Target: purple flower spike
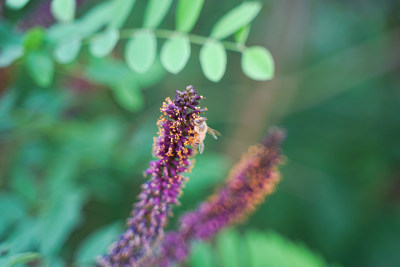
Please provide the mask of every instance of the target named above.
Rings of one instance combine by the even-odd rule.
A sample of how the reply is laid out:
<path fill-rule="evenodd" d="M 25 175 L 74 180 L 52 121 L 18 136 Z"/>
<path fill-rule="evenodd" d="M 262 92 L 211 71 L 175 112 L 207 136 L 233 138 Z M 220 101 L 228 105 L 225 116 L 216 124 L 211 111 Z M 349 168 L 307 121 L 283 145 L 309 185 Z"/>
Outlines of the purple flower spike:
<path fill-rule="evenodd" d="M 224 186 L 215 194 L 208 199 L 208 201 L 202 203 L 196 211 L 189 212 L 182 216 L 179 232 L 168 232 L 164 240 L 161 245 L 154 258 L 149 260 L 144 266 L 160 266 L 165 267 L 170 266 L 176 263 L 181 263 L 188 257 L 191 247 L 192 241 L 199 240 L 205 240 L 213 238 L 220 231 L 226 227 L 239 222 L 246 218 L 250 213 L 254 211 L 259 204 L 263 202 L 266 196 L 272 193 L 280 179 L 280 174 L 276 167 L 282 162 L 282 158 L 279 146 L 284 137 L 284 131 L 277 129 L 273 129 L 262 143 L 258 146 L 250 147 L 248 153 L 243 156 L 241 160 L 232 170 Z"/>
<path fill-rule="evenodd" d="M 163 238 L 164 228 L 171 213 L 172 206 L 177 204 L 185 177 L 181 174 L 190 170 L 191 164 L 190 159 L 196 152 L 189 146 L 193 146 L 196 137 L 192 120 L 198 117 L 205 109 L 200 109 L 199 102 L 203 97 L 197 95 L 196 89 L 189 85 L 184 92 L 176 91 L 175 100 L 167 98 L 161 109 L 162 115 L 157 123 L 159 129 L 158 136 L 154 141 L 153 153 L 157 160 L 150 162 L 149 167 L 144 173 L 151 176 L 150 180 L 142 185 L 142 191 L 139 196 L 139 202 L 135 203 L 130 217 L 127 221 L 127 230 L 121 235 L 117 241 L 110 246 L 108 254 L 98 259 L 98 266 L 139 266 L 142 259 L 149 255 L 155 243 Z"/>

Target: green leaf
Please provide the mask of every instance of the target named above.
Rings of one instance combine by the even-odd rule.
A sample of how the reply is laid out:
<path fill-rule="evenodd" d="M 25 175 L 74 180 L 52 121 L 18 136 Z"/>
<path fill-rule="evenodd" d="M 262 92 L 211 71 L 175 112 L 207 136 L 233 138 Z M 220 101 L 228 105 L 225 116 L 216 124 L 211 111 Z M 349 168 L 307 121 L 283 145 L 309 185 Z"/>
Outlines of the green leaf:
<path fill-rule="evenodd" d="M 220 42 L 216 41 L 207 41 L 203 46 L 200 51 L 200 61 L 203 72 L 208 79 L 214 82 L 218 82 L 223 76 L 225 72 L 227 60 L 226 52 L 223 46 Z"/>
<path fill-rule="evenodd" d="M 51 3 L 51 11 L 54 17 L 59 21 L 64 23 L 73 21 L 75 14 L 76 4 L 76 0 L 53 0 Z"/>
<path fill-rule="evenodd" d="M 37 247 L 38 243 L 41 238 L 40 226 L 40 222 L 37 218 L 33 218 L 26 215 L 24 218 L 16 222 L 10 235 L 8 236 L 7 241 L 10 247 L 10 252 L 15 253 L 23 252 L 38 248 Z"/>
<path fill-rule="evenodd" d="M 23 8 L 29 1 L 30 0 L 6 0 L 6 6 L 11 9 L 15 9 L 15 10 Z"/>
<path fill-rule="evenodd" d="M 3 193 L 1 194 L 0 195 L 0 214 L 2 214 L 0 217 L 0 236 L 7 230 L 9 226 L 14 224 L 17 221 L 24 217 L 26 211 L 25 210 L 24 204 L 21 200 L 20 198 L 13 194 Z"/>
<path fill-rule="evenodd" d="M 113 6 L 113 2 L 104 2 L 96 5 L 85 14 L 78 22 L 77 31 L 83 38 L 96 32 L 109 22 L 114 15 L 110 10 Z"/>
<path fill-rule="evenodd" d="M 234 36 L 236 42 L 240 44 L 244 44 L 247 40 L 250 30 L 251 27 L 250 24 L 248 24 L 237 31 Z"/>
<path fill-rule="evenodd" d="M 147 5 L 146 12 L 145 10 L 144 22 L 143 26 L 149 28 L 157 28 L 165 16 L 169 9 L 172 3 L 172 0 L 150 0 Z"/>
<path fill-rule="evenodd" d="M 23 46 L 19 45 L 7 45 L 1 50 L 0 57 L 0 68 L 9 66 L 10 65 L 16 60 L 20 58 L 24 53 L 24 50 Z"/>
<path fill-rule="evenodd" d="M 91 266 L 94 262 L 96 256 L 101 255 L 105 253 L 109 245 L 116 239 L 123 229 L 120 223 L 114 223 L 98 230 L 91 234 L 83 241 L 78 249 L 78 252 L 76 256 L 76 260 L 78 265 L 87 266 Z"/>
<path fill-rule="evenodd" d="M 45 215 L 41 224 L 42 229 L 42 242 L 39 251 L 45 255 L 56 255 L 60 250 L 72 231 L 77 225 L 80 219 L 83 199 L 81 195 L 80 191 L 72 190 L 56 201 L 53 202 L 48 214 Z"/>
<path fill-rule="evenodd" d="M 54 57 L 56 61 L 62 64 L 64 64 L 72 62 L 77 56 L 81 48 L 81 40 L 78 36 L 74 38 L 69 38 L 66 40 L 62 42 L 55 48 L 54 53 Z"/>
<path fill-rule="evenodd" d="M 103 57 L 109 54 L 113 50 L 117 43 L 119 39 L 119 32 L 117 29 L 113 28 L 109 28 L 104 31 L 104 32 L 97 35 L 91 40 L 90 47 L 90 51 L 93 56 L 98 57 Z"/>
<path fill-rule="evenodd" d="M 208 244 L 206 243 L 196 242 L 193 246 L 189 261 L 190 262 L 189 266 L 194 267 L 212 267 L 214 266 L 213 261 L 214 263 L 213 251 L 212 247 Z"/>
<path fill-rule="evenodd" d="M 238 233 L 234 229 L 226 230 L 218 235 L 216 240 L 218 252 L 217 252 L 220 257 L 221 262 L 221 266 L 228 267 L 239 267 L 240 265 L 239 258 L 240 260 L 240 244 L 242 239 Z"/>
<path fill-rule="evenodd" d="M 190 56 L 191 48 L 189 39 L 187 35 L 178 33 L 178 34 L 171 36 L 171 38 L 166 41 L 163 46 L 161 52 L 161 61 L 166 70 L 171 73 L 176 74 L 180 72 L 185 66 Z"/>
<path fill-rule="evenodd" d="M 241 28 L 249 24 L 257 15 L 261 9 L 262 5 L 258 2 L 243 2 L 243 3 L 229 12 L 220 19 L 216 24 L 213 29 L 210 36 L 217 39 L 221 39 L 225 38 L 239 30 Z"/>
<path fill-rule="evenodd" d="M 249 257 L 247 261 L 250 267 L 269 266 L 289 267 L 296 266 L 319 267 L 324 267 L 328 266 L 324 259 L 314 253 L 304 246 L 290 241 L 284 238 L 278 234 L 273 232 L 267 233 L 266 234 L 254 231 L 250 231 L 246 233 L 245 238 L 246 247 L 249 253 Z"/>
<path fill-rule="evenodd" d="M 140 91 L 140 88 L 134 83 L 128 83 L 124 82 L 113 86 L 115 100 L 124 108 L 132 112 L 135 112 L 141 110 L 144 105 L 144 101 L 143 96 Z"/>
<path fill-rule="evenodd" d="M 40 259 L 40 254 L 32 252 L 26 252 L 24 253 L 20 253 L 12 255 L 10 255 L 4 258 L 0 259 L 0 265 L 3 267 L 10 267 L 26 263 Z"/>
<path fill-rule="evenodd" d="M 274 75 L 274 62 L 272 56 L 268 50 L 263 47 L 259 46 L 253 46 L 255 47 L 250 47 L 245 50 L 242 55 L 241 64 L 243 72 L 249 77 L 255 80 L 263 81 L 272 79 Z"/>
<path fill-rule="evenodd" d="M 143 30 L 134 34 L 132 38 L 129 40 L 125 49 L 125 59 L 128 66 L 134 71 L 141 73 L 143 73 L 150 68 L 154 61 L 156 55 L 157 43 L 156 37 L 154 35 L 152 31 Z"/>
<path fill-rule="evenodd" d="M 204 0 L 179 0 L 177 5 L 176 24 L 176 29 L 179 31 L 186 32 L 190 32 L 193 28 L 198 19 L 204 3 Z"/>
<path fill-rule="evenodd" d="M 26 58 L 26 65 L 29 73 L 36 84 L 42 87 L 47 87 L 52 83 L 54 74 L 54 64 L 50 56 L 47 52 L 41 50 L 39 51 L 34 51 L 28 54 Z"/>
<path fill-rule="evenodd" d="M 45 31 L 44 29 L 40 27 L 37 27 L 32 29 L 27 32 L 24 38 L 23 44 L 25 48 L 25 51 L 29 51 L 39 49 L 42 45 L 44 41 L 45 37 Z"/>
<path fill-rule="evenodd" d="M 130 14 L 135 3 L 135 0 L 113 0 L 112 9 L 110 12 L 112 14 L 111 20 L 109 25 L 113 28 L 121 28 L 125 23 L 127 19 Z"/>

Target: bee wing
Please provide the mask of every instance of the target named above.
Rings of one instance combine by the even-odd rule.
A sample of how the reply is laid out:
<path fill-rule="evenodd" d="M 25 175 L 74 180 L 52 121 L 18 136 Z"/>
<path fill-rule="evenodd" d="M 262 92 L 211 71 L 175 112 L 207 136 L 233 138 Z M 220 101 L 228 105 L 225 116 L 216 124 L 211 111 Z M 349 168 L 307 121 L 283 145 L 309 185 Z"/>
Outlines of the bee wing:
<path fill-rule="evenodd" d="M 202 154 L 204 150 L 204 144 L 202 140 L 199 144 L 199 146 L 198 146 L 200 154 Z"/>
<path fill-rule="evenodd" d="M 213 136 L 214 139 L 217 139 L 217 135 L 221 136 L 221 133 L 216 130 L 213 129 L 209 127 L 208 126 L 207 131 L 208 133 Z"/>

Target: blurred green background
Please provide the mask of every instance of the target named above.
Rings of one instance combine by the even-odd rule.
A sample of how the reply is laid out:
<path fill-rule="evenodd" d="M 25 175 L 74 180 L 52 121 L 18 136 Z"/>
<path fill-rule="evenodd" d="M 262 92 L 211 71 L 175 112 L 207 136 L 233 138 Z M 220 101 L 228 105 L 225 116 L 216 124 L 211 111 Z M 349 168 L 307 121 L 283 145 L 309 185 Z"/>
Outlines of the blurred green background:
<path fill-rule="evenodd" d="M 250 146 L 260 141 L 271 125 L 286 127 L 288 136 L 283 148 L 287 160 L 282 168 L 283 178 L 276 191 L 247 221 L 224 233 L 213 243 L 197 245 L 187 266 L 325 266 L 325 261 L 343 266 L 389 267 L 400 266 L 400 23 L 400 2 L 395 0 L 377 1 L 262 0 L 263 7 L 252 23 L 247 45 L 260 45 L 269 49 L 275 61 L 275 77 L 270 81 L 254 81 L 244 75 L 241 69 L 240 54 L 228 51 L 227 71 L 219 83 L 210 82 L 203 74 L 199 61 L 200 46 L 194 44 L 187 66 L 177 75 L 167 73 L 157 59 L 149 71 L 143 74 L 134 73 L 123 63 L 125 40 L 121 40 L 110 56 L 100 59 L 93 58 L 84 45 L 77 59 L 68 64 L 55 63 L 54 79 L 49 86 L 38 86 L 32 78 L 23 57 L 0 71 L 0 255 L 4 256 L 27 251 L 39 252 L 43 259 L 30 264 L 36 266 L 87 266 L 94 255 L 105 249 L 119 233 L 144 180 L 142 174 L 151 158 L 152 140 L 157 131 L 156 124 L 162 100 L 191 84 L 206 98 L 201 104 L 207 107 L 208 124 L 223 134 L 217 141 L 206 138 L 204 154 L 196 156 L 196 163 L 181 199 L 182 205 L 176 208 L 168 229 L 176 229 L 178 215 L 195 207 L 220 185 L 233 165 Z M 43 8 L 50 1 L 32 0 L 21 10 L 11 10 L 2 1 L 0 9 L 1 45 L 14 38 L 27 40 L 27 35 L 46 35 L 54 20 L 48 10 Z M 206 37 L 218 19 L 242 2 L 237 0 L 205 1 L 198 21 L 192 32 Z M 136 1 L 124 28 L 140 28 L 147 1 Z M 176 0 L 158 28 L 174 29 Z M 84 16 L 98 1 L 78 1 L 77 18 Z M 291 249 L 302 255 L 290 263 L 279 263 L 278 252 L 290 254 Z M 132 94 L 119 96 L 116 88 L 136 88 Z M 315 253 L 310 263 L 298 259 L 308 257 L 309 249 Z M 250 252 L 241 258 L 239 245 Z M 36 25 L 44 26 L 43 30 L 29 31 Z M 164 40 L 158 39 L 158 51 Z M 28 47 L 36 47 L 32 40 Z"/>

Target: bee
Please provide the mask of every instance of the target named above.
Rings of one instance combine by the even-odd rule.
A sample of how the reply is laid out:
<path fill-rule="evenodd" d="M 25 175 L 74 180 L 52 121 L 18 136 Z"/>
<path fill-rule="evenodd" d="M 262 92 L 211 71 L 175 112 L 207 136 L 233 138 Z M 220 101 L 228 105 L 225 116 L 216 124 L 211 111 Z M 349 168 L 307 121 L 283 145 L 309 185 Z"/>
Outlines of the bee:
<path fill-rule="evenodd" d="M 202 154 L 204 150 L 204 140 L 206 136 L 207 133 L 213 136 L 214 139 L 217 139 L 217 135 L 221 136 L 221 134 L 217 131 L 207 126 L 206 120 L 208 120 L 204 117 L 198 117 L 200 118 L 195 118 L 193 122 L 194 126 L 194 129 L 196 133 L 196 142 L 198 145 L 199 150 L 200 154 Z"/>

